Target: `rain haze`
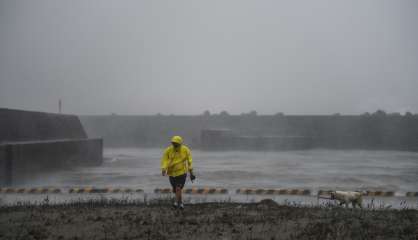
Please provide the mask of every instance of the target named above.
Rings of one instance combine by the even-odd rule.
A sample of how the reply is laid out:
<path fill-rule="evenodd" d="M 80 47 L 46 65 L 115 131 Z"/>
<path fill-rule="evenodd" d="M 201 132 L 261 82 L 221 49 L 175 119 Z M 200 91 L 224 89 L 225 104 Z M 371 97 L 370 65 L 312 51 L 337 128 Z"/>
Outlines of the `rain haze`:
<path fill-rule="evenodd" d="M 193 154 L 193 170 L 198 179 L 193 182 L 187 177 L 186 187 L 226 189 L 226 193 L 240 201 L 252 201 L 235 190 L 244 188 L 290 190 L 284 195 L 270 196 L 279 202 L 302 189 L 305 196 L 291 196 L 308 204 L 320 202 L 316 197 L 323 190 L 360 191 L 370 201 L 375 191 L 388 197 L 385 203 L 400 208 L 404 200 L 415 209 L 417 205 L 418 186 L 418 0 L 311 1 L 80 1 L 24 1 L 0 0 L 0 184 L 18 188 L 55 187 L 65 194 L 55 196 L 65 200 L 73 196 L 71 190 L 91 186 L 106 190 L 118 188 L 142 189 L 130 195 L 136 198 L 142 193 L 159 198 L 158 189 L 170 187 L 161 159 L 173 136 L 180 135 Z M 32 195 L 4 194 L 0 201 L 14 203 L 24 198 L 32 200 Z M 191 177 L 185 164 L 183 170 Z"/>
<path fill-rule="evenodd" d="M 345 239 L 417 239 L 418 232 L 418 0 L 59 0 L 0 0 L 0 239 Z"/>
<path fill-rule="evenodd" d="M 14 1 L 0 0 L 0 107 L 51 112 L 56 112 L 59 98 L 63 103 L 63 112 L 80 115 L 109 114 L 147 115 L 156 113 L 186 115 L 200 114 L 204 111 L 218 112 L 225 110 L 233 115 L 255 110 L 260 114 L 273 114 L 280 112 L 287 114 L 360 114 L 382 109 L 388 112 L 418 112 L 418 27 L 418 2 L 413 0 L 393 1 L 372 0 L 362 1 L 158 1 Z"/>

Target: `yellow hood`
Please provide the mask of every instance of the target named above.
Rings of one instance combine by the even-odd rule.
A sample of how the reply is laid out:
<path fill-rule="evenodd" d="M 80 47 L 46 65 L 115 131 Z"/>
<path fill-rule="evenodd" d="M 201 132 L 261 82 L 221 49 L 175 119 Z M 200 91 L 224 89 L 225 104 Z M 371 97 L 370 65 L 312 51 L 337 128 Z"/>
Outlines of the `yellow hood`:
<path fill-rule="evenodd" d="M 174 136 L 173 138 L 172 136 L 171 142 L 175 143 L 182 144 L 183 142 L 182 138 L 179 136 Z"/>

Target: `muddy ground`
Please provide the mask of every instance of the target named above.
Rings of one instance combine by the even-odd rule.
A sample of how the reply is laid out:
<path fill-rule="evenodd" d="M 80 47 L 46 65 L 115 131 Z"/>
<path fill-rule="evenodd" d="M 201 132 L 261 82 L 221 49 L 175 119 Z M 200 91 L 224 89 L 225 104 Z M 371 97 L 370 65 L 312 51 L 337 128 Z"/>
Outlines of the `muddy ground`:
<path fill-rule="evenodd" d="M 284 205 L 278 205 L 274 202 L 265 200 L 260 203 L 206 203 L 187 205 L 185 210 L 181 211 L 172 209 L 168 202 L 156 202 L 147 204 L 133 203 L 90 202 L 54 205 L 0 207 L 0 239 L 270 239 L 418 239 L 418 210 L 372 210 L 346 209 L 338 207 L 308 207 Z"/>

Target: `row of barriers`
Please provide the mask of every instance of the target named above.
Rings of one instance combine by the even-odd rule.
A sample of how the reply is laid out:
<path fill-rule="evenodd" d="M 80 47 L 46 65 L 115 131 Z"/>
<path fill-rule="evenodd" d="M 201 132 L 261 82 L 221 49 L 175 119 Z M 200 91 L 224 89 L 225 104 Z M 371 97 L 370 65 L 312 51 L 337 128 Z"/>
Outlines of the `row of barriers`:
<path fill-rule="evenodd" d="M 62 193 L 62 190 L 58 188 L 0 188 L 0 193 L 22 193 L 37 194 L 56 193 Z"/>
<path fill-rule="evenodd" d="M 311 195 L 311 191 L 307 189 L 252 189 L 240 188 L 242 189 L 237 189 L 236 192 L 238 194 L 248 194 L 267 195 Z"/>
<path fill-rule="evenodd" d="M 96 188 L 88 187 L 86 188 L 70 188 L 68 192 L 71 193 L 142 193 L 144 192 L 143 189 L 122 188 Z"/>
<path fill-rule="evenodd" d="M 144 189 L 124 188 L 106 188 L 84 187 L 64 189 L 56 188 L 47 188 L 42 187 L 38 188 L 0 188 L 0 193 L 7 194 L 51 194 L 68 193 L 72 194 L 91 193 L 144 193 Z M 241 188 L 235 191 L 236 194 L 257 195 L 296 195 L 307 196 L 312 195 L 311 190 L 307 189 L 263 189 Z M 229 193 L 228 189 L 222 188 L 187 188 L 183 189 L 183 193 L 188 194 L 227 194 Z M 365 196 L 387 197 L 391 197 L 395 196 L 395 192 L 391 191 L 363 191 Z M 153 193 L 160 194 L 165 194 L 172 193 L 172 188 L 156 188 Z M 318 196 L 323 195 L 329 195 L 332 190 L 319 190 L 317 193 Z M 410 197 L 418 197 L 418 192 L 408 192 L 403 196 Z"/>
<path fill-rule="evenodd" d="M 228 194 L 228 190 L 223 188 L 189 188 L 187 189 L 183 189 L 183 192 L 187 194 Z M 165 193 L 170 193 L 174 190 L 171 188 L 158 188 L 154 190 L 154 193 L 160 194 L 160 193 L 164 194 Z"/>

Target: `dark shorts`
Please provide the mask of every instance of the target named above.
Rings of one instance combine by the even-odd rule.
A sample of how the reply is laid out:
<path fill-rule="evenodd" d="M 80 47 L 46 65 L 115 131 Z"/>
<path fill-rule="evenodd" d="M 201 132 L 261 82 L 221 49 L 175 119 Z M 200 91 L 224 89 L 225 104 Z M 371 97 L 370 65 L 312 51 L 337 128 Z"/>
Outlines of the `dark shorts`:
<path fill-rule="evenodd" d="M 184 186 L 186 181 L 187 174 L 183 174 L 185 175 L 182 175 L 174 177 L 170 176 L 169 179 L 171 185 L 173 190 L 173 193 L 175 193 L 175 191 L 176 187 L 180 187 L 182 190 Z"/>

